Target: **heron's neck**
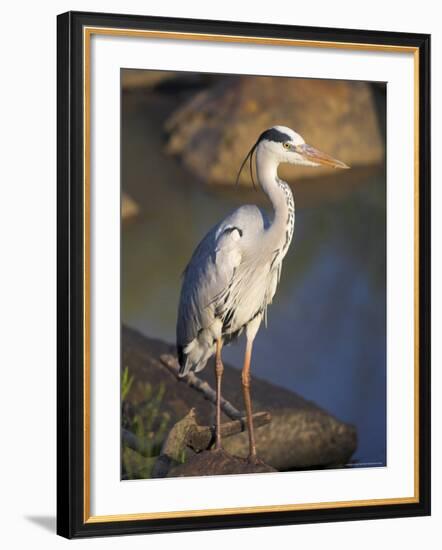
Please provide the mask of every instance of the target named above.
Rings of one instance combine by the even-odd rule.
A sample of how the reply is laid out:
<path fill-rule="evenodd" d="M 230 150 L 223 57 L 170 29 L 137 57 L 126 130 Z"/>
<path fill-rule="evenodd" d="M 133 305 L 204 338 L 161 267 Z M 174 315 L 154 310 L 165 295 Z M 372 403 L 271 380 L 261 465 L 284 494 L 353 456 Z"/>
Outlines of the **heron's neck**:
<path fill-rule="evenodd" d="M 274 216 L 273 221 L 269 229 L 269 233 L 273 235 L 283 235 L 285 239 L 291 239 L 294 225 L 294 217 L 295 211 L 293 195 L 289 185 L 278 178 L 277 171 L 279 162 L 271 156 L 264 153 L 257 155 L 256 163 L 259 182 L 263 190 L 269 198 L 272 204 L 274 211 Z"/>

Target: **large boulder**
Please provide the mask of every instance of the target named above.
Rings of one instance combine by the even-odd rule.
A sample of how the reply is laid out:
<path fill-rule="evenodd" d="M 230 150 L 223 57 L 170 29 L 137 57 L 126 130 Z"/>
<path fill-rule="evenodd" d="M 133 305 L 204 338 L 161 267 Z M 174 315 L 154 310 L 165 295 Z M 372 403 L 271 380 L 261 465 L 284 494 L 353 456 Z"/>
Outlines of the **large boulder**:
<path fill-rule="evenodd" d="M 127 194 L 123 192 L 122 194 L 122 198 L 121 215 L 124 222 L 128 220 L 136 217 L 139 213 L 139 207 L 137 203 Z"/>
<path fill-rule="evenodd" d="M 252 377 L 252 395 L 254 411 L 269 411 L 272 417 L 272 421 L 256 430 L 258 454 L 267 464 L 279 470 L 290 470 L 300 468 L 333 466 L 346 464 L 356 449 L 357 439 L 355 428 L 340 421 L 313 403 L 292 392 L 259 379 Z M 161 409 L 170 419 L 170 426 L 187 415 L 190 409 L 194 407 L 197 421 L 200 425 L 214 425 L 215 407 L 200 393 L 179 379 L 160 360 L 161 355 L 175 352 L 174 347 L 161 341 L 145 337 L 138 332 L 127 327 L 123 327 L 122 336 L 122 369 L 127 368 L 134 381 L 126 398 L 127 403 L 137 403 L 143 400 L 143 385 L 147 383 L 153 388 L 163 387 L 165 393 L 161 403 Z M 223 379 L 223 396 L 239 409 L 243 409 L 240 371 L 226 364 Z M 224 444 L 227 451 L 239 457 L 246 457 L 248 450 L 247 434 L 243 433 L 225 439 Z M 213 369 L 210 364 L 199 375 L 214 387 Z M 231 420 L 223 415 L 222 421 Z"/>
<path fill-rule="evenodd" d="M 124 92 L 135 92 L 148 93 L 154 91 L 170 91 L 179 92 L 185 90 L 198 88 L 205 85 L 214 78 L 207 74 L 201 73 L 147 70 L 141 69 L 125 69 L 122 71 L 121 84 Z"/>
<path fill-rule="evenodd" d="M 212 184 L 226 184 L 235 181 L 238 169 L 248 151 L 262 131 L 274 125 L 287 125 L 302 135 L 307 142 L 345 162 L 352 167 L 373 165 L 382 162 L 384 157 L 384 142 L 379 127 L 375 101 L 370 84 L 362 82 L 289 78 L 227 76 L 218 80 L 216 84 L 200 92 L 174 112 L 165 124 L 169 135 L 167 150 L 181 157 L 185 165 L 203 181 Z M 286 179 L 318 177 L 334 169 L 328 168 L 299 167 L 295 170 L 283 167 L 281 174 Z M 240 181 L 251 184 L 248 170 L 244 170 Z"/>
<path fill-rule="evenodd" d="M 138 69 L 124 69 L 121 74 L 121 84 L 124 91 L 147 90 L 152 89 L 163 82 L 175 77 L 176 73 L 167 71 L 142 70 Z"/>

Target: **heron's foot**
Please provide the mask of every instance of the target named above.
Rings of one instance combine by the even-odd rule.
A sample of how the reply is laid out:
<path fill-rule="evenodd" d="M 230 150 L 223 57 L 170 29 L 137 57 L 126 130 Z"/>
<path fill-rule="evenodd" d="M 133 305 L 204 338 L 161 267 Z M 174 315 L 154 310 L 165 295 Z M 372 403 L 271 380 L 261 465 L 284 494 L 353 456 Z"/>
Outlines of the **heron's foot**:
<path fill-rule="evenodd" d="M 214 450 L 221 450 L 223 449 L 221 433 L 220 426 L 219 428 L 216 424 L 213 428 L 213 433 L 214 439 L 211 447 L 213 451 Z"/>
<path fill-rule="evenodd" d="M 250 464 L 257 465 L 262 465 L 266 466 L 265 462 L 261 459 L 255 454 L 249 454 L 247 460 Z"/>

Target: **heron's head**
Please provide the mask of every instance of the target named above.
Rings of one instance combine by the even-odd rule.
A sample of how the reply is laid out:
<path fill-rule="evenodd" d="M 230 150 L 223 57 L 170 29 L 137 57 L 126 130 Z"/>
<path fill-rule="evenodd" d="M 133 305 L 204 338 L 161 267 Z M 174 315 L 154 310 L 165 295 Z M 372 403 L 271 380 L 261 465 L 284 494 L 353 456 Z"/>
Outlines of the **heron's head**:
<path fill-rule="evenodd" d="M 350 168 L 346 164 L 321 151 L 306 143 L 300 134 L 285 126 L 273 126 L 262 133 L 247 155 L 242 164 L 238 175 L 237 182 L 243 168 L 249 159 L 250 169 L 253 182 L 252 162 L 254 153 L 277 164 L 287 163 L 314 167 L 323 166 L 345 169 Z"/>
<path fill-rule="evenodd" d="M 257 154 L 261 150 L 270 156 L 273 156 L 277 162 L 309 166 L 328 166 L 334 168 L 338 168 L 345 169 L 350 168 L 346 164 L 319 150 L 306 143 L 300 134 L 287 127 L 281 126 L 274 126 L 261 134 L 256 144 Z"/>

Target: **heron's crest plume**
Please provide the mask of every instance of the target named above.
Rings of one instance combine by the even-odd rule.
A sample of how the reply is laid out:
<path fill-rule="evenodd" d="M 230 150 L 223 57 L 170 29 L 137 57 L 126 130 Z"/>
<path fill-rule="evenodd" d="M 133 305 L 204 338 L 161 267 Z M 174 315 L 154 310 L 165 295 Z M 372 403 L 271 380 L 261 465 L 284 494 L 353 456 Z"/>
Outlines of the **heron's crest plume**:
<path fill-rule="evenodd" d="M 250 174 L 253 186 L 253 187 L 256 191 L 256 185 L 254 180 L 253 167 L 253 155 L 255 152 L 257 146 L 258 146 L 260 139 L 257 140 L 257 141 L 252 147 L 247 154 L 242 163 L 238 172 L 235 184 L 237 185 L 239 183 L 239 179 L 243 169 L 249 159 L 249 166 Z"/>
<path fill-rule="evenodd" d="M 257 188 L 254 178 L 253 167 L 253 156 L 259 143 L 264 140 L 282 143 L 286 141 L 291 141 L 292 137 L 289 133 L 296 134 L 288 128 L 283 126 L 275 126 L 262 132 L 255 144 L 251 148 L 244 159 L 240 167 L 236 180 L 236 184 L 238 184 L 240 176 L 248 160 L 249 162 L 249 168 L 253 186 L 256 191 Z"/>

